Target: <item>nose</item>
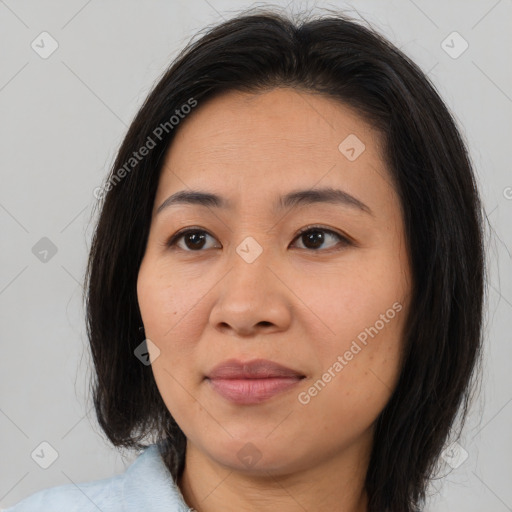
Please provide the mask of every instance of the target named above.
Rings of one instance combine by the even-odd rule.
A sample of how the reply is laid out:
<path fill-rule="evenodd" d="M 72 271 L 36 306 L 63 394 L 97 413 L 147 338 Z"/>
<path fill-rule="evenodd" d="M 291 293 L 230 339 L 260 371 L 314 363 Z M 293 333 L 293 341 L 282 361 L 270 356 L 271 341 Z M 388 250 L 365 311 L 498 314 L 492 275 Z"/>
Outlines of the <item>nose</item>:
<path fill-rule="evenodd" d="M 257 335 L 263 332 L 268 333 L 283 331 L 289 328 L 292 316 L 291 307 L 293 294 L 278 276 L 279 272 L 277 266 L 272 264 L 266 256 L 264 251 L 256 260 L 250 263 L 235 253 L 231 262 L 231 269 L 216 287 L 218 295 L 210 313 L 210 324 L 223 333 L 247 337 Z"/>

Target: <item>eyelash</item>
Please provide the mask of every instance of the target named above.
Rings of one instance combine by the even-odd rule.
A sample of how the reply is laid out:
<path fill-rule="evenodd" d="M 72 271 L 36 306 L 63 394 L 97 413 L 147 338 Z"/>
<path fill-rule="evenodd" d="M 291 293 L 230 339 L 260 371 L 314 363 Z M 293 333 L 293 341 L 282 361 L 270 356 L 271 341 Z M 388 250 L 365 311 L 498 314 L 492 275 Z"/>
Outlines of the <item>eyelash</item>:
<path fill-rule="evenodd" d="M 346 237 L 330 229 L 320 226 L 314 225 L 310 225 L 301 229 L 294 239 L 294 241 L 300 238 L 305 233 L 312 231 L 320 231 L 336 237 L 339 239 L 343 247 L 350 245 L 354 243 Z M 165 246 L 171 248 L 176 245 L 179 240 L 188 234 L 193 233 L 204 233 L 210 236 L 213 236 L 205 230 L 200 228 L 185 228 L 172 235 L 165 244 Z M 197 250 L 184 249 L 178 248 L 185 252 L 205 252 L 201 249 Z M 310 249 L 306 248 L 301 250 L 307 250 L 311 252 L 322 252 L 322 249 Z M 324 252 L 328 252 L 336 249 L 334 247 L 323 251 Z"/>

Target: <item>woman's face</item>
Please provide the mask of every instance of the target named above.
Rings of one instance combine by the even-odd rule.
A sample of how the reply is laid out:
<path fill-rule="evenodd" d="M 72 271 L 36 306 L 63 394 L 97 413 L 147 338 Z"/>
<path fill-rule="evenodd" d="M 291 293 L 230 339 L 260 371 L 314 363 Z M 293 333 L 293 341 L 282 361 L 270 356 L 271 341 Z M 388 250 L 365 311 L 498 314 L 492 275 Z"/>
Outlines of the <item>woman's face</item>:
<path fill-rule="evenodd" d="M 137 292 L 156 383 L 166 405 L 194 448 L 216 464 L 247 471 L 293 471 L 326 461 L 351 450 L 368 455 L 372 440 L 372 425 L 388 401 L 397 381 L 410 286 L 410 269 L 399 200 L 382 158 L 379 134 L 348 107 L 325 97 L 280 87 L 260 95 L 231 92 L 201 104 L 180 125 L 166 158 L 155 199 L 149 238 L 138 277 Z M 243 363 L 263 358 L 293 370 L 293 376 L 270 372 L 258 382 L 240 374 L 214 379 L 213 368 L 231 358 Z M 219 196 L 219 201 L 175 201 L 157 211 L 172 194 L 194 191 Z M 177 238 L 174 245 L 166 245 L 170 237 L 186 227 L 194 232 Z M 323 189 L 339 191 L 325 197 Z"/>

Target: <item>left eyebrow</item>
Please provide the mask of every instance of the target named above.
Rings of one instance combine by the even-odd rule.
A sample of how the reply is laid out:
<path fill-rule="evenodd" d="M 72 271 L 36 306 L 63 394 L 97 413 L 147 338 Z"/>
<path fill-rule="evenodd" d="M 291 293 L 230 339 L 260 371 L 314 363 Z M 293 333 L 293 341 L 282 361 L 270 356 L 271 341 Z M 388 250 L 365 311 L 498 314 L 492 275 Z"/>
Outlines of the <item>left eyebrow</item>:
<path fill-rule="evenodd" d="M 280 196 L 274 204 L 273 208 L 276 213 L 285 209 L 320 203 L 336 204 L 350 207 L 369 214 L 374 215 L 371 209 L 361 201 L 348 193 L 342 190 L 331 188 L 299 190 L 290 192 L 283 196 Z M 215 194 L 203 191 L 195 190 L 182 190 L 171 195 L 157 208 L 156 215 L 168 207 L 181 204 L 190 205 L 197 205 L 205 207 L 212 207 L 220 209 L 233 209 L 233 203 L 227 199 Z"/>

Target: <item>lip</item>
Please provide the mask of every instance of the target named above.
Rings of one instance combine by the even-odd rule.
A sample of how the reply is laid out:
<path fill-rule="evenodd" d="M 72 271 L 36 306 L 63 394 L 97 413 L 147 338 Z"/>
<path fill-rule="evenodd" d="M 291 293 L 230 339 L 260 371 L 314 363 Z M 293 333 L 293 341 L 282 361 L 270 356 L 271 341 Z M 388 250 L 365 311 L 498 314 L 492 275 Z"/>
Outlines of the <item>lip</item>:
<path fill-rule="evenodd" d="M 256 359 L 245 362 L 235 359 L 229 359 L 218 364 L 208 373 L 207 378 L 212 379 L 258 379 L 284 377 L 305 377 L 300 372 L 266 359 Z"/>
<path fill-rule="evenodd" d="M 234 359 L 230 359 L 214 367 L 206 377 L 206 379 L 215 391 L 228 400 L 237 404 L 254 404 L 262 402 L 293 387 L 306 376 L 297 371 L 269 360 L 260 359 L 244 362 Z"/>

